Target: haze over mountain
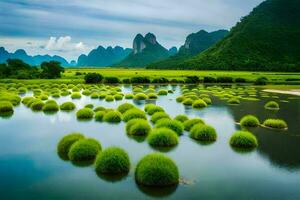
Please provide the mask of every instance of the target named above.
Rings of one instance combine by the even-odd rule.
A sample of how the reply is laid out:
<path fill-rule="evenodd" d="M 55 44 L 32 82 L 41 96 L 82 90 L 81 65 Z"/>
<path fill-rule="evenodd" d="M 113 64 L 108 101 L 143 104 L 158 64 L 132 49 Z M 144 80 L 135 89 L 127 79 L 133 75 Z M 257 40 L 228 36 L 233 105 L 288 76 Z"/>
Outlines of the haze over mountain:
<path fill-rule="evenodd" d="M 220 30 L 212 32 L 208 32 L 204 30 L 200 30 L 199 32 L 188 35 L 185 41 L 184 45 L 181 46 L 177 54 L 175 54 L 169 58 L 166 59 L 158 62 L 152 63 L 148 67 L 155 68 L 169 68 L 174 67 L 176 68 L 177 63 L 184 61 L 184 60 L 193 56 L 205 50 L 227 35 L 230 32 L 226 30 Z"/>
<path fill-rule="evenodd" d="M 181 61 L 173 65 L 165 66 L 168 68 L 197 69 L 222 70 L 257 70 L 280 71 L 300 71 L 300 0 L 267 0 L 254 9 L 249 15 L 245 17 L 232 28 L 228 36 L 202 53 L 182 62 Z"/>
<path fill-rule="evenodd" d="M 110 66 L 121 61 L 122 60 L 132 52 L 132 49 L 126 48 L 125 49 L 119 46 L 117 46 L 113 48 L 110 46 L 105 49 L 104 47 L 100 46 L 96 49 L 94 49 L 87 55 L 83 55 L 85 54 L 80 55 L 77 62 L 77 66 L 94 66 L 101 67 Z"/>
<path fill-rule="evenodd" d="M 120 63 L 116 64 L 117 66 L 134 67 L 143 67 L 148 64 L 154 62 L 164 59 L 170 56 L 169 52 L 169 51 L 157 42 L 156 37 L 155 35 L 151 33 L 147 33 L 144 38 L 141 34 L 137 34 L 133 41 L 133 49 L 131 53 L 123 60 Z M 174 52 L 173 48 L 170 52 Z"/>
<path fill-rule="evenodd" d="M 14 53 L 10 53 L 7 51 L 6 51 L 4 47 L 0 47 L 0 63 L 5 63 L 7 59 L 20 59 L 26 63 L 31 65 L 34 66 L 39 66 L 42 62 L 49 61 L 56 61 L 60 62 L 62 66 L 70 66 L 70 62 L 69 64 L 68 61 L 61 57 L 56 55 L 52 56 L 48 55 L 39 55 L 31 56 L 27 54 L 25 50 L 21 49 L 16 50 Z"/>

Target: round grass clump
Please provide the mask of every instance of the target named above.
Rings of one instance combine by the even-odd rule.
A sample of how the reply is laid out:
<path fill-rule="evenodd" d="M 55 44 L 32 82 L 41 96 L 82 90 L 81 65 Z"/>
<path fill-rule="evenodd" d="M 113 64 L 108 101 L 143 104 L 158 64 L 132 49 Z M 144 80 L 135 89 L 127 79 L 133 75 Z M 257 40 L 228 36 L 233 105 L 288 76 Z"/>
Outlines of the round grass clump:
<path fill-rule="evenodd" d="M 180 103 L 184 101 L 185 99 L 185 97 L 184 96 L 180 96 L 176 98 L 176 102 Z"/>
<path fill-rule="evenodd" d="M 279 104 L 277 102 L 273 101 L 270 101 L 266 103 L 264 107 L 265 109 L 274 110 L 279 110 L 280 108 L 279 109 Z"/>
<path fill-rule="evenodd" d="M 105 100 L 105 101 L 109 102 L 114 101 L 114 96 L 110 95 L 106 95 Z"/>
<path fill-rule="evenodd" d="M 164 155 L 160 153 L 153 153 L 146 156 L 139 161 L 135 170 L 135 179 L 137 183 L 142 185 L 149 186 L 155 186 L 159 187 L 164 186 L 168 186 L 177 185 L 179 182 L 179 174 L 178 169 L 176 165 L 173 160 Z"/>
<path fill-rule="evenodd" d="M 155 123 L 155 128 L 168 128 L 172 130 L 178 134 L 176 135 L 182 135 L 184 128 L 183 124 L 180 122 L 176 120 L 173 120 L 165 118 L 164 119 L 158 120 L 156 124 Z"/>
<path fill-rule="evenodd" d="M 157 147 L 172 147 L 177 145 L 179 141 L 178 136 L 173 130 L 163 127 L 165 128 L 154 128 L 150 133 L 147 139 L 148 139 L 148 143 L 152 146 Z"/>
<path fill-rule="evenodd" d="M 142 93 L 138 93 L 134 95 L 134 100 L 144 100 L 148 99 L 148 96 L 146 94 Z"/>
<path fill-rule="evenodd" d="M 217 137 L 217 134 L 215 130 L 212 126 L 200 124 L 196 124 L 198 125 L 193 126 L 190 132 L 190 137 L 196 140 L 207 142 L 209 142 L 216 141 Z"/>
<path fill-rule="evenodd" d="M 80 119 L 89 119 L 93 118 L 94 114 L 93 110 L 89 108 L 83 108 L 79 110 L 78 110 L 76 114 L 77 118 Z"/>
<path fill-rule="evenodd" d="M 59 107 L 57 103 L 55 102 L 57 101 L 52 100 L 48 100 L 44 105 L 42 109 L 44 112 L 57 112 L 59 109 Z"/>
<path fill-rule="evenodd" d="M 258 118 L 252 115 L 247 115 L 245 116 L 240 120 L 240 124 L 245 127 L 255 127 L 259 126 L 260 123 L 258 119 L 256 119 Z"/>
<path fill-rule="evenodd" d="M 118 111 L 115 111 L 113 110 L 108 112 L 104 115 L 103 120 L 103 121 L 111 123 L 117 123 L 121 122 L 122 118 L 122 114 Z"/>
<path fill-rule="evenodd" d="M 82 134 L 78 133 L 72 133 L 63 137 L 59 142 L 57 146 L 57 152 L 60 157 L 65 160 L 69 160 L 68 154 L 72 145 L 79 140 L 84 139 L 84 136 Z"/>
<path fill-rule="evenodd" d="M 100 152 L 102 148 L 100 143 L 97 140 L 90 138 L 86 139 L 81 139 L 74 143 L 71 147 L 69 151 L 68 156 L 70 160 L 75 162 L 86 161 L 93 161 L 98 153 L 99 152 Z"/>
<path fill-rule="evenodd" d="M 92 104 L 88 104 L 83 107 L 93 109 L 94 107 L 94 105 Z"/>
<path fill-rule="evenodd" d="M 151 130 L 151 127 L 147 120 L 141 119 L 132 119 L 134 120 L 130 120 L 126 125 L 126 131 L 128 135 L 141 136 L 147 135 Z"/>
<path fill-rule="evenodd" d="M 122 100 L 123 99 L 123 95 L 119 94 L 115 94 L 117 95 L 114 95 L 114 99 L 117 100 Z"/>
<path fill-rule="evenodd" d="M 129 110 L 135 107 L 133 104 L 128 103 L 124 103 L 120 105 L 119 105 L 117 109 L 119 112 L 123 114 L 124 113 L 128 110 Z"/>
<path fill-rule="evenodd" d="M 158 95 L 167 95 L 168 94 L 168 90 L 162 89 L 158 91 Z"/>
<path fill-rule="evenodd" d="M 162 107 L 158 106 L 152 106 L 147 109 L 147 114 L 152 115 L 158 112 L 164 112 L 164 109 Z"/>
<path fill-rule="evenodd" d="M 205 123 L 202 119 L 198 118 L 193 118 L 195 119 L 191 119 L 187 120 L 183 123 L 184 127 L 184 128 L 186 131 L 190 131 L 193 126 L 197 124 L 205 124 Z"/>
<path fill-rule="evenodd" d="M 182 105 L 191 106 L 193 104 L 193 100 L 189 98 L 185 99 L 182 103 L 184 104 Z"/>
<path fill-rule="evenodd" d="M 125 99 L 133 99 L 134 97 L 134 95 L 132 94 L 125 94 Z"/>
<path fill-rule="evenodd" d="M 156 113 L 152 115 L 150 121 L 151 119 L 151 122 L 155 124 L 155 123 L 161 119 L 168 118 L 166 119 L 170 119 L 169 115 L 167 113 L 163 112 L 156 112 Z"/>
<path fill-rule="evenodd" d="M 197 99 L 199 100 L 195 100 L 192 105 L 194 107 L 192 108 L 200 109 L 206 107 L 207 107 L 207 105 L 205 101 L 201 99 Z"/>
<path fill-rule="evenodd" d="M 99 98 L 99 94 L 97 92 L 93 92 L 94 93 L 91 93 L 90 97 L 92 98 L 90 99 L 95 99 Z"/>
<path fill-rule="evenodd" d="M 189 119 L 186 115 L 178 115 L 173 119 L 179 121 L 183 123 Z"/>
<path fill-rule="evenodd" d="M 31 109 L 35 111 L 40 111 L 44 108 L 42 107 L 46 104 L 41 100 L 37 100 L 33 102 L 32 102 L 30 106 Z"/>
<path fill-rule="evenodd" d="M 95 108 L 94 111 L 94 112 L 101 111 L 106 111 L 106 108 L 102 106 L 99 106 Z"/>
<path fill-rule="evenodd" d="M 72 102 L 66 102 L 60 105 L 60 109 L 64 111 L 70 111 L 75 109 L 76 107 L 74 103 Z"/>
<path fill-rule="evenodd" d="M 240 100 L 238 98 L 235 97 L 231 98 L 226 102 L 233 105 L 236 105 L 240 104 Z"/>
<path fill-rule="evenodd" d="M 11 102 L 7 101 L 0 101 L 0 115 L 10 115 L 14 112 L 13 105 Z"/>
<path fill-rule="evenodd" d="M 237 131 L 231 136 L 230 140 L 230 144 L 232 147 L 241 148 L 254 148 L 258 146 L 258 143 L 256 138 L 252 133 L 245 131 Z"/>
<path fill-rule="evenodd" d="M 265 126 L 270 128 L 281 129 L 287 129 L 288 127 L 287 123 L 284 120 L 280 119 L 268 119 L 264 121 L 263 124 Z"/>
<path fill-rule="evenodd" d="M 149 99 L 157 99 L 158 97 L 156 93 L 149 93 L 148 96 Z"/>
<path fill-rule="evenodd" d="M 129 172 L 130 168 L 130 161 L 127 152 L 120 148 L 116 147 L 110 147 L 99 153 L 96 159 L 95 164 L 95 169 L 97 173 L 104 174 L 126 174 Z"/>
<path fill-rule="evenodd" d="M 139 109 L 135 108 L 131 109 L 130 109 L 126 111 L 123 115 L 123 119 L 126 123 L 127 122 L 130 120 L 139 118 L 140 119 L 147 119 L 145 112 Z"/>
<path fill-rule="evenodd" d="M 81 97 L 81 96 L 80 92 L 74 92 L 71 94 L 71 98 L 74 99 L 80 99 Z"/>
<path fill-rule="evenodd" d="M 95 120 L 101 122 L 103 121 L 104 115 L 107 113 L 104 111 L 97 111 L 95 114 Z"/>
<path fill-rule="evenodd" d="M 208 105 L 212 104 L 212 100 L 208 97 L 203 97 L 202 100 Z"/>

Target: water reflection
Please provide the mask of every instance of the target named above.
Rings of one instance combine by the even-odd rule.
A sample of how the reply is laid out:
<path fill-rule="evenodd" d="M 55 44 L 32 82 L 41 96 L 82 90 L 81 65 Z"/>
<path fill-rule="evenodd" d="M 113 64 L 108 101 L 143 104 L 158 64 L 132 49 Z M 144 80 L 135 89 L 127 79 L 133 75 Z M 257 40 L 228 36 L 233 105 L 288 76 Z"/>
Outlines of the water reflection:
<path fill-rule="evenodd" d="M 163 187 L 154 187 L 144 186 L 136 183 L 137 186 L 139 190 L 149 196 L 157 198 L 165 198 L 172 195 L 176 190 L 178 186 L 177 185 L 173 186 Z"/>

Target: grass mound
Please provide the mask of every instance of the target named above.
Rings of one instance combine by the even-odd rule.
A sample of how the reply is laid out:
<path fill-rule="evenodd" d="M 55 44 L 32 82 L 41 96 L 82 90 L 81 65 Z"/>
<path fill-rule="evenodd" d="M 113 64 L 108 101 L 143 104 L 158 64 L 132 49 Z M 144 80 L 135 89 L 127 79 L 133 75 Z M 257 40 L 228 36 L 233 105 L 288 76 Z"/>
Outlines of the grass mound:
<path fill-rule="evenodd" d="M 134 97 L 134 95 L 132 94 L 125 94 L 125 99 L 133 99 Z"/>
<path fill-rule="evenodd" d="M 14 112 L 13 105 L 11 102 L 7 101 L 0 101 L 0 115 L 10 115 Z"/>
<path fill-rule="evenodd" d="M 42 109 L 44 112 L 57 112 L 59 109 L 59 107 L 57 103 L 55 102 L 57 101 L 52 100 L 48 100 L 44 105 Z"/>
<path fill-rule="evenodd" d="M 259 126 L 260 123 L 258 119 L 256 119 L 258 118 L 252 115 L 247 115 L 245 116 L 240 120 L 240 124 L 245 127 L 255 127 Z"/>
<path fill-rule="evenodd" d="M 198 118 L 193 118 L 195 119 L 191 119 L 187 120 L 183 123 L 184 127 L 184 128 L 186 131 L 190 131 L 190 130 L 194 125 L 199 124 L 205 124 L 205 123 L 202 119 Z"/>
<path fill-rule="evenodd" d="M 123 114 L 124 113 L 128 110 L 129 110 L 135 107 L 133 104 L 128 103 L 124 103 L 120 105 L 119 105 L 117 109 L 119 112 Z"/>
<path fill-rule="evenodd" d="M 142 136 L 146 135 L 151 131 L 151 127 L 148 122 L 147 120 L 141 119 L 131 119 L 126 125 L 126 130 L 127 134 L 137 136 Z"/>
<path fill-rule="evenodd" d="M 152 106 L 148 108 L 146 112 L 148 113 L 146 114 L 153 115 L 155 113 L 160 112 L 164 112 L 164 109 L 162 107 L 158 106 L 154 105 L 156 106 Z"/>
<path fill-rule="evenodd" d="M 231 136 L 230 140 L 230 144 L 232 147 L 241 148 L 254 148 L 258 146 L 258 143 L 256 138 L 252 133 L 245 131 L 237 131 Z"/>
<path fill-rule="evenodd" d="M 232 98 L 230 98 L 227 102 L 227 103 L 232 105 L 236 105 L 240 104 L 240 100 L 238 98 L 234 97 Z"/>
<path fill-rule="evenodd" d="M 266 109 L 273 110 L 279 110 L 280 108 L 278 103 L 274 101 L 270 101 L 268 102 L 264 105 L 265 110 Z"/>
<path fill-rule="evenodd" d="M 168 90 L 162 89 L 158 91 L 158 95 L 167 95 L 168 94 Z"/>
<path fill-rule="evenodd" d="M 110 95 L 106 95 L 105 100 L 105 101 L 109 102 L 114 101 L 114 96 Z"/>
<path fill-rule="evenodd" d="M 205 101 L 201 99 L 197 99 L 199 100 L 195 100 L 192 105 L 194 107 L 192 108 L 200 109 L 206 107 L 207 107 L 207 105 Z"/>
<path fill-rule="evenodd" d="M 74 99 L 80 99 L 81 97 L 81 96 L 80 92 L 74 92 L 71 94 L 71 98 Z"/>
<path fill-rule="evenodd" d="M 91 161 L 95 159 L 95 158 L 99 151 L 100 152 L 102 148 L 100 143 L 97 140 L 90 138 L 86 139 L 81 139 L 74 143 L 71 147 L 69 151 L 68 156 L 70 160 L 75 162 L 86 161 Z"/>
<path fill-rule="evenodd" d="M 131 109 L 130 109 L 126 111 L 123 115 L 123 120 L 126 122 L 130 121 L 130 120 L 139 118 L 140 119 L 147 119 L 145 112 L 139 109 L 135 108 Z"/>
<path fill-rule="evenodd" d="M 64 111 L 70 111 L 75 109 L 76 107 L 74 103 L 72 102 L 64 102 L 64 103 L 60 105 L 60 109 Z"/>
<path fill-rule="evenodd" d="M 166 119 L 162 119 L 160 120 L 155 124 L 155 128 L 164 128 L 162 127 L 168 128 L 172 130 L 178 134 L 178 135 L 182 135 L 184 128 L 183 124 L 180 122 L 176 120 L 167 119 L 166 117 Z"/>
<path fill-rule="evenodd" d="M 135 179 L 137 183 L 142 185 L 149 186 L 158 186 L 156 187 L 164 186 L 168 186 L 175 185 L 179 183 L 179 174 L 178 169 L 176 165 L 173 160 L 162 154 L 158 153 L 153 153 L 146 156 L 139 161 L 135 170 Z"/>
<path fill-rule="evenodd" d="M 106 174 L 125 174 L 129 172 L 130 168 L 130 161 L 127 152 L 120 148 L 116 147 L 110 147 L 99 153 L 96 159 L 95 164 L 95 169 L 97 173 Z"/>
<path fill-rule="evenodd" d="M 93 118 L 94 114 L 93 110 L 89 108 L 83 108 L 79 110 L 78 110 L 76 114 L 77 118 L 80 119 L 89 119 Z"/>
<path fill-rule="evenodd" d="M 178 115 L 173 119 L 179 121 L 183 123 L 189 119 L 186 115 Z"/>
<path fill-rule="evenodd" d="M 95 120 L 99 122 L 102 122 L 105 114 L 107 113 L 104 111 L 97 111 L 95 114 Z"/>
<path fill-rule="evenodd" d="M 268 119 L 264 121 L 263 124 L 264 126 L 277 129 L 284 129 L 288 128 L 288 126 L 287 124 L 284 120 L 280 119 Z"/>
<path fill-rule="evenodd" d="M 155 124 L 155 123 L 161 119 L 168 118 L 166 119 L 170 119 L 169 115 L 167 113 L 163 112 L 157 112 L 151 116 L 151 122 Z"/>
<path fill-rule="evenodd" d="M 35 111 L 40 111 L 44 108 L 42 107 L 46 104 L 41 100 L 38 99 L 36 100 L 35 101 L 31 103 L 30 108 Z"/>
<path fill-rule="evenodd" d="M 108 112 L 103 116 L 103 120 L 106 122 L 113 123 L 117 123 L 121 122 L 122 118 L 122 114 L 118 111 L 117 111 L 112 110 Z"/>
<path fill-rule="evenodd" d="M 142 93 L 138 93 L 134 95 L 134 100 L 144 100 L 148 99 L 148 96 L 146 94 Z"/>
<path fill-rule="evenodd" d="M 63 137 L 59 142 L 57 146 L 57 152 L 60 157 L 65 160 L 69 160 L 68 154 L 72 145 L 79 140 L 84 139 L 84 136 L 82 134 L 78 133 L 72 133 Z"/>
<path fill-rule="evenodd" d="M 200 124 L 196 124 L 198 125 L 193 126 L 190 132 L 190 137 L 196 140 L 202 141 L 207 142 L 205 141 L 209 142 L 216 141 L 217 137 L 217 134 L 215 130 L 212 126 Z"/>
<path fill-rule="evenodd" d="M 193 104 L 193 100 L 189 98 L 188 98 L 184 100 L 183 99 L 183 103 L 182 101 L 183 105 L 187 106 L 191 106 Z"/>
<path fill-rule="evenodd" d="M 148 143 L 152 146 L 157 147 L 172 147 L 177 145 L 179 141 L 178 136 L 174 131 L 168 128 L 154 128 L 150 133 L 147 139 L 148 139 Z"/>

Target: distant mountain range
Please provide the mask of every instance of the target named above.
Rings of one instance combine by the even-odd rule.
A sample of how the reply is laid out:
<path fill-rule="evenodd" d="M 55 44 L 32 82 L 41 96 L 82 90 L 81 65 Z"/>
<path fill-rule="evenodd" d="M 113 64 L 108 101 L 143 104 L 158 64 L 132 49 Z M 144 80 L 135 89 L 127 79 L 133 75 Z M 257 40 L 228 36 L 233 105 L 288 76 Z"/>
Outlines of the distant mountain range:
<path fill-rule="evenodd" d="M 92 66 L 103 67 L 110 66 L 119 62 L 129 55 L 132 51 L 132 49 L 127 48 L 125 49 L 119 46 L 117 46 L 113 48 L 110 46 L 105 49 L 104 47 L 100 46 L 96 49 L 94 49 L 87 55 L 82 54 L 78 57 L 77 66 Z"/>
<path fill-rule="evenodd" d="M 214 44 L 225 37 L 229 32 L 230 31 L 224 30 L 220 30 L 212 32 L 208 32 L 204 30 L 200 30 L 199 32 L 188 35 L 185 41 L 184 45 L 181 46 L 177 54 L 175 54 L 172 56 L 164 60 L 157 62 L 152 63 L 147 67 L 152 68 L 176 68 L 177 64 L 202 52 L 207 49 Z"/>
<path fill-rule="evenodd" d="M 129 67 L 143 67 L 153 62 L 154 62 L 168 58 L 172 54 L 176 53 L 177 49 L 173 48 L 169 50 L 168 50 L 158 43 L 155 35 L 151 33 L 147 33 L 144 38 L 141 34 L 137 34 L 133 41 L 133 49 L 131 53 L 123 60 L 115 65 L 116 66 Z"/>
<path fill-rule="evenodd" d="M 267 0 L 262 3 L 252 11 L 249 15 L 245 17 L 232 28 L 230 32 L 226 37 L 203 52 L 191 58 L 185 59 L 184 61 L 180 60 L 169 65 L 165 65 L 165 68 L 176 69 L 219 70 L 243 70 L 266 71 L 300 71 L 300 0 Z M 152 65 L 155 67 L 162 68 L 162 65 Z"/>
<path fill-rule="evenodd" d="M 60 62 L 62 66 L 67 67 L 72 65 L 67 61 L 67 60 L 62 57 L 56 55 L 52 56 L 48 55 L 39 55 L 31 56 L 27 54 L 25 50 L 21 49 L 19 49 L 12 53 L 9 53 L 4 47 L 0 47 L 0 63 L 5 63 L 7 59 L 20 59 L 24 61 L 24 62 L 33 66 L 39 66 L 42 62 L 47 61 L 56 61 Z"/>

